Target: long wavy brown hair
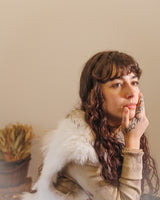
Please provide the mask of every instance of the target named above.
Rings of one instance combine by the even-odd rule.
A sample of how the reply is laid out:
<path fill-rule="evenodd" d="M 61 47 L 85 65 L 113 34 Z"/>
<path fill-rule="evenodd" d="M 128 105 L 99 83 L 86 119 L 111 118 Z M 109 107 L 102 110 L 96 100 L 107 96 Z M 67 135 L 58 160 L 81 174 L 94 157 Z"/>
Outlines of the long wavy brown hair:
<path fill-rule="evenodd" d="M 105 51 L 96 54 L 87 61 L 81 75 L 80 84 L 80 88 L 81 108 L 85 113 L 85 118 L 87 122 L 95 134 L 95 142 L 94 147 L 97 154 L 100 162 L 102 166 L 102 175 L 107 182 L 115 186 L 119 186 L 119 180 L 121 173 L 123 160 L 123 156 L 122 151 L 124 144 L 117 139 L 116 135 L 111 132 L 111 128 L 108 124 L 106 115 L 103 109 L 104 97 L 101 88 L 101 84 L 114 79 L 125 74 L 133 72 L 139 79 L 141 75 L 141 70 L 138 64 L 134 59 L 134 58 L 124 53 L 116 51 Z M 148 146 L 148 142 L 145 134 L 143 134 L 140 141 L 140 148 L 144 150 L 143 161 L 143 166 L 142 191 L 142 193 L 147 185 L 151 194 L 156 194 L 160 188 L 159 179 L 154 159 L 150 155 Z"/>

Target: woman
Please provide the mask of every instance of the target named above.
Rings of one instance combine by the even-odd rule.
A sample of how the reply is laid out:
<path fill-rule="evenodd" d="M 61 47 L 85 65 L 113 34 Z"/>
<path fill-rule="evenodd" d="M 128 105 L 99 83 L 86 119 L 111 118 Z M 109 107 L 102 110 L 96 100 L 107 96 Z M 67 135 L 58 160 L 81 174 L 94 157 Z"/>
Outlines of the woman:
<path fill-rule="evenodd" d="M 159 180 L 155 164 L 149 153 L 146 137 L 144 133 L 149 123 L 145 114 L 144 101 L 138 86 L 139 79 L 141 75 L 141 70 L 135 60 L 129 55 L 115 51 L 107 51 L 98 53 L 88 60 L 82 72 L 80 82 L 80 87 L 81 109 L 73 110 L 59 125 L 56 131 L 52 132 L 49 137 L 48 142 L 43 148 L 45 155 L 42 172 L 34 188 L 38 191 L 33 194 L 25 194 L 22 199 L 25 200 L 68 200 L 139 200 L 142 193 L 147 192 L 154 195 L 159 189 Z"/>

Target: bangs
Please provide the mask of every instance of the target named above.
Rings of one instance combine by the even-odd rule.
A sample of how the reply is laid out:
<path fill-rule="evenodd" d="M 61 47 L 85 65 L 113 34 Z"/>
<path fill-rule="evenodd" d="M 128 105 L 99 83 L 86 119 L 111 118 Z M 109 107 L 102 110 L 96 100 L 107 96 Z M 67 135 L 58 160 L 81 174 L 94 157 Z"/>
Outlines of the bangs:
<path fill-rule="evenodd" d="M 98 81 L 102 83 L 119 78 L 125 75 L 127 75 L 131 73 L 134 73 L 138 78 L 139 79 L 141 75 L 141 71 L 142 72 L 138 65 L 139 64 L 135 62 L 133 58 L 125 54 L 123 54 L 123 56 L 115 54 L 117 55 L 111 58 L 113 59 L 108 60 L 107 58 L 105 61 L 105 57 L 102 57 L 101 60 L 97 66 L 96 65 L 94 69 L 92 72 L 92 76 Z"/>
<path fill-rule="evenodd" d="M 120 66 L 113 64 L 113 65 L 106 69 L 103 70 L 105 71 L 101 74 L 103 74 L 101 78 L 101 80 L 98 80 L 103 83 L 109 81 L 109 80 L 113 80 L 121 77 L 125 75 L 127 75 L 131 73 L 134 73 L 138 78 L 139 80 L 141 73 L 141 71 L 137 65 L 133 64 L 131 64 L 127 66 Z"/>

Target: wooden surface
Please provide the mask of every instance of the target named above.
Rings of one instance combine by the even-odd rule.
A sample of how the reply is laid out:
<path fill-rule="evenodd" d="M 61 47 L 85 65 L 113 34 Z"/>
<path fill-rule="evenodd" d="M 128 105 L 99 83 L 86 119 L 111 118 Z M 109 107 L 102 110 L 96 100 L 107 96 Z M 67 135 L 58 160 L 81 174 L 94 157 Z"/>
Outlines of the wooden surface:
<path fill-rule="evenodd" d="M 24 182 L 21 184 L 15 187 L 1 188 L 0 189 L 0 200 L 20 200 L 19 195 L 23 193 L 24 192 L 29 192 L 31 188 L 32 179 L 30 178 L 26 178 Z"/>

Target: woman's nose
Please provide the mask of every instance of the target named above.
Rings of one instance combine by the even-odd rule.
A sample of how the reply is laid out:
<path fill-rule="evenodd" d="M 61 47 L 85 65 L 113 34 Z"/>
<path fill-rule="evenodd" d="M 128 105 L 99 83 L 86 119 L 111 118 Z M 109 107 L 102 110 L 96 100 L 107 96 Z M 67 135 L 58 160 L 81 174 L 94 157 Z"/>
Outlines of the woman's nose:
<path fill-rule="evenodd" d="M 135 89 L 132 87 L 134 86 L 132 86 L 128 84 L 129 85 L 125 85 L 127 86 L 123 89 L 126 91 L 124 91 L 126 99 L 127 98 L 131 98 L 135 96 Z"/>

